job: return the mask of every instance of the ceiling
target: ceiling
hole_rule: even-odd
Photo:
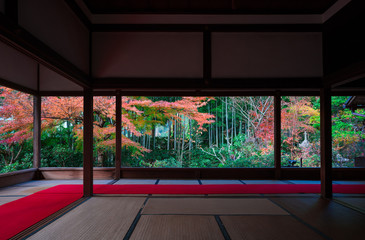
[[[322,14],[332,6],[338,0],[107,0],[103,1],[97,0],[83,0],[86,5],[92,14],[129,14],[133,13],[158,14]]]

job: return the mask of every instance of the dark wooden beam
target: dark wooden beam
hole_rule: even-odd
[[[278,91],[274,97],[274,158],[275,174],[275,178],[277,179],[281,179],[281,95]]]
[[[30,57],[39,63],[43,65],[56,72],[62,76],[83,87],[90,87],[90,80],[87,74],[82,71],[48,46],[39,40],[27,31],[5,17],[4,15],[0,14],[0,41],[1,41],[14,48],[20,52]]]
[[[83,188],[84,196],[93,196],[93,97],[91,89],[84,89],[84,114],[83,145]]]
[[[93,24],[91,28],[91,32],[202,32],[202,33],[208,30],[211,32],[322,32],[322,24]]]
[[[38,92],[36,90],[25,87],[15,83],[9,81],[4,79],[0,78],[0,85],[6,87],[26,93],[34,95],[38,94]]]
[[[348,83],[346,83],[331,90],[339,90],[350,91],[348,90],[355,91],[365,91],[365,77]]]
[[[123,90],[123,94],[126,96],[214,96],[269,96],[274,95],[276,91],[249,91],[235,90],[233,89],[229,91],[222,91],[216,90],[218,91],[192,90],[136,90]],[[115,91],[108,91],[98,90],[94,92],[94,96],[111,96],[115,95]]]
[[[84,94],[84,92],[82,91],[39,91],[39,94],[42,96],[83,96]]]
[[[365,88],[361,89],[362,88],[358,88],[356,89],[348,89],[350,90],[342,89],[331,89],[331,95],[334,96],[352,96],[361,95],[365,95]]]
[[[274,96],[277,91],[273,89],[274,90],[256,90],[254,91],[238,89],[221,90],[217,89],[205,90],[191,90],[161,91],[152,89],[150,90],[132,90],[125,90],[124,95],[133,96]],[[83,91],[40,91],[38,95],[45,96],[83,96]],[[284,90],[281,91],[282,95],[289,96],[319,96],[321,91],[309,91],[305,90],[301,91]],[[93,96],[116,96],[116,90],[93,90]],[[353,95],[363,95],[365,91],[333,91],[331,95],[340,95],[344,96]],[[33,95],[38,93],[34,91],[29,92],[25,91],[27,93],[33,94]],[[15,88],[16,90],[23,91],[23,90]],[[1,78],[0,83],[1,85]]]
[[[321,177],[321,196],[324,198],[332,198],[332,133],[331,110],[331,93],[329,87],[321,88],[320,97],[320,131],[321,137],[320,141],[321,149],[321,169],[320,173]]]
[[[92,25],[89,19],[81,9],[77,3],[76,4],[75,0],[65,0],[66,3],[74,13],[84,25],[84,26],[90,31]]]
[[[364,44],[365,38],[365,32],[358,29],[363,29],[365,20],[365,1],[357,0],[351,1],[340,10],[327,21],[323,25],[323,49],[324,83],[332,87],[337,87],[365,76],[365,48]]]
[[[174,90],[185,91],[201,91],[205,90],[212,91],[226,91],[255,90],[259,90],[263,91],[268,90],[281,90],[281,89],[307,91],[319,90],[322,86],[322,78],[229,78],[225,79],[221,78],[211,78],[208,83],[205,83],[204,78],[95,78],[93,81],[93,89],[111,89],[132,90],[163,91]]]
[[[33,97],[33,168],[37,169],[41,167],[41,97],[40,95],[36,95],[34,96]]]
[[[323,80],[324,84],[328,85],[332,87],[341,87],[341,86],[355,81],[361,78],[365,78],[365,61],[361,61],[352,64],[344,68],[340,69],[335,72],[332,73],[325,76]]]
[[[18,24],[18,0],[5,0],[4,6],[5,8],[5,13],[6,17],[8,17],[13,23]]]
[[[116,148],[115,167],[115,180],[119,180],[120,179],[121,165],[121,157],[122,141],[122,137],[121,133],[122,129],[121,127],[122,123],[122,110],[121,112],[122,106],[122,100],[121,93],[122,92],[118,91],[116,97],[116,130],[115,128],[116,134]]]

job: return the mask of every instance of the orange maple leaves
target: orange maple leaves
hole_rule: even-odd
[[[26,94],[3,87],[0,87],[0,94],[2,105],[0,108],[0,132],[1,138],[0,143],[5,143],[9,145],[12,145],[16,143],[22,143],[23,141],[32,137],[33,119],[33,101],[31,95]]]
[[[164,124],[167,119],[174,119],[178,121],[182,121],[182,116],[196,121],[201,131],[204,124],[208,124],[214,122],[213,115],[199,112],[199,108],[207,104],[210,98],[204,97],[184,97],[180,100],[172,102],[164,101],[153,101],[144,97],[130,97],[122,96],[122,125],[123,129],[132,133],[136,136],[140,136],[143,134],[151,134],[150,130],[145,128],[147,123],[158,124]],[[0,96],[2,100],[2,105],[0,109],[0,134],[3,136],[1,142],[9,144],[20,143],[32,137],[33,121],[33,99],[31,95],[27,94],[4,87],[0,87]],[[72,125],[78,139],[82,141],[83,133],[83,97],[44,97],[42,100],[42,129],[52,128],[58,126],[67,122]],[[94,138],[97,146],[106,146],[115,147],[115,97],[94,97]],[[122,135],[122,146],[137,148],[137,153],[149,151],[138,143],[133,141],[124,135]]]

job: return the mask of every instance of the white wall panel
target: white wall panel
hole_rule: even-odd
[[[212,33],[212,77],[221,78],[267,78],[294,77],[322,77],[322,38],[321,33],[252,33]]]
[[[81,91],[84,89],[83,88],[64,77],[53,71],[42,65],[40,65],[40,90],[43,91]]]
[[[0,43],[0,78],[13,83],[35,90],[37,89],[37,63],[32,59],[24,55],[16,50],[1,42]]]
[[[89,63],[88,59],[89,57],[89,34],[87,29],[67,5],[64,0],[21,0],[19,3],[19,24],[36,37],[86,73],[88,73]]]
[[[189,78],[202,77],[203,73],[203,37],[202,33],[174,33],[150,32],[146,33],[125,32],[121,33],[93,33],[93,50],[92,55],[93,77],[105,77],[159,77],[163,78],[174,77]]]

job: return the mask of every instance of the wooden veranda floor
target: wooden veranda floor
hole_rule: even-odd
[[[26,236],[29,239],[178,239],[325,239],[362,239],[365,235],[365,194],[334,194],[333,200],[323,200],[316,194],[238,194],[232,195],[125,195],[96,196],[87,199],[68,212],[63,213],[60,217],[45,224],[36,232]],[[268,183],[286,184],[319,183],[314,181],[228,180],[189,180],[123,179],[116,182],[109,180],[95,180],[94,184],[226,184],[245,184]],[[81,184],[82,180],[40,180],[28,182],[5,188],[0,188],[0,204],[15,200],[41,190],[60,184]],[[346,182],[356,184],[365,182]],[[335,181],[340,184],[345,182]]]

